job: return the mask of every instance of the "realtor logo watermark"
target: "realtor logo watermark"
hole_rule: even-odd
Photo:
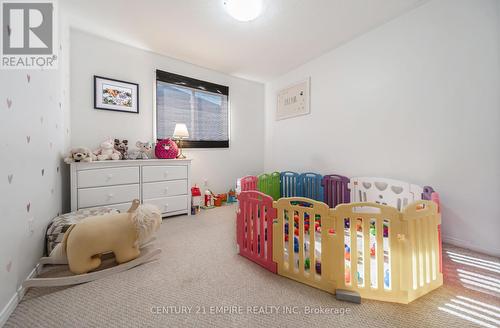
[[[52,69],[57,68],[57,56],[55,44],[56,39],[55,16],[55,6],[53,1],[34,2],[22,2],[4,1],[1,5],[2,31],[2,51],[0,61],[0,67],[4,69],[34,69],[38,68],[47,69]]]

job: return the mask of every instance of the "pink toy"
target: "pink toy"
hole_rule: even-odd
[[[258,191],[242,191],[238,198],[240,207],[237,213],[237,241],[239,248],[239,254],[253,261],[274,273],[277,273],[277,266],[273,259],[273,238],[272,229],[273,221],[277,216],[277,211],[273,206],[273,198]],[[268,232],[266,237],[266,231]]]
[[[169,138],[165,139],[158,139],[157,142],[155,149],[155,154],[157,158],[162,159],[174,159],[177,157],[178,153],[178,149],[177,145],[174,141]]]

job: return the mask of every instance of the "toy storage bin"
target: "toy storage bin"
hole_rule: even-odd
[[[300,196],[301,189],[300,186],[299,174],[295,172],[285,171],[286,172],[281,172],[280,177],[280,197],[295,197]]]
[[[280,199],[280,172],[272,172],[274,173],[267,174],[265,173],[258,176],[258,181],[257,186],[259,191],[263,192],[265,194],[271,196],[275,200]]]
[[[333,208],[339,204],[346,203],[350,202],[349,178],[339,175],[332,174],[323,176],[322,180],[323,192],[323,200],[329,207]]]

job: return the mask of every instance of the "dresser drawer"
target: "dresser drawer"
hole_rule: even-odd
[[[145,166],[141,169],[143,170],[143,182],[150,182],[170,180],[183,179],[187,179],[187,166]]]
[[[109,205],[105,205],[106,207],[118,210],[121,212],[119,213],[124,213],[128,211],[132,204],[132,202],[125,202],[127,203],[113,204]],[[103,206],[94,206],[96,207],[84,208],[87,209],[94,209],[102,207]]]
[[[77,188],[83,188],[104,186],[128,184],[132,184],[139,183],[139,166],[133,166],[131,167],[127,167],[107,168],[86,170],[78,171],[77,176]]]
[[[184,195],[187,194],[187,180],[174,180],[172,181],[146,183],[143,184],[143,199],[149,199],[165,197],[180,195]]]
[[[161,211],[163,213],[173,212],[178,211],[187,210],[187,195],[178,196],[168,197],[153,199],[144,200],[144,204],[151,204],[157,206]]]
[[[108,187],[92,188],[78,189],[78,208],[92,207],[106,205],[130,202],[134,199],[139,199],[139,184],[133,184],[129,185],[121,185]]]

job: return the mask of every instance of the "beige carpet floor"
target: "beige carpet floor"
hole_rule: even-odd
[[[5,327],[233,327],[460,327],[473,326],[500,327],[500,260],[451,246],[446,246],[444,259],[445,283],[443,287],[407,305],[403,305],[365,300],[359,305],[336,301],[332,295],[271,273],[237,254],[235,244],[235,206],[203,211],[200,215],[190,217],[182,216],[164,220],[158,239],[163,252],[159,260],[110,277],[89,283],[65,288],[30,289],[8,321]],[[286,306],[295,307],[296,313],[284,314],[247,313],[247,306]],[[211,314],[210,306],[242,306],[242,314]],[[307,307],[336,308],[339,312],[347,310],[347,314],[306,314]],[[191,307],[191,314],[165,313],[173,307]]]

